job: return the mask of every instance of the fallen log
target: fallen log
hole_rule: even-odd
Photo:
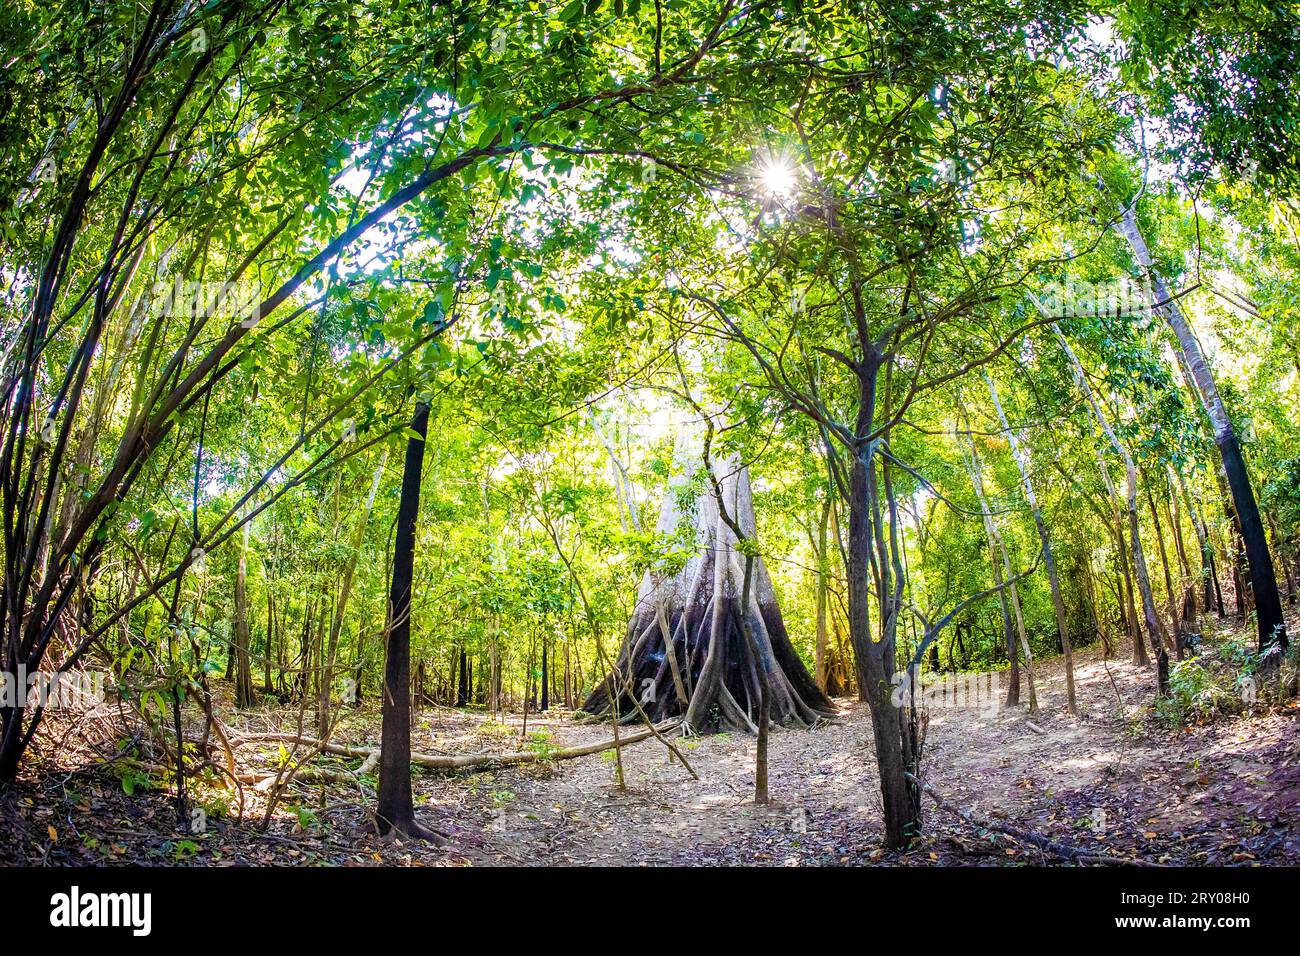
[[[611,740],[551,751],[531,751],[522,753],[434,755],[418,753],[411,753],[411,764],[430,769],[461,769],[483,766],[494,767],[572,759],[634,744],[677,727],[680,721],[673,720],[643,731],[620,737],[617,744]],[[368,760],[378,753],[378,749],[346,746],[290,733],[266,733],[241,736],[231,740],[235,746],[259,743],[281,743],[305,745],[319,749],[322,753]]]

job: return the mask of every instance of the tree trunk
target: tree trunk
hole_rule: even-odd
[[[246,581],[247,571],[247,553],[251,522],[246,522],[243,527],[242,545],[238,560],[235,591],[234,655],[235,659],[235,705],[241,709],[252,706],[255,702],[249,652],[250,638]]]
[[[827,533],[831,506],[830,489],[828,489],[826,500],[823,506],[819,528],[817,558],[815,670],[814,678],[818,688],[824,693],[828,693],[828,669],[827,665],[828,635],[827,607],[828,601],[829,556],[827,544]]]
[[[713,484],[708,482],[688,515],[682,512],[679,492],[689,485],[699,466],[698,442],[684,433],[678,440],[675,469],[660,513],[659,531],[674,535],[683,521],[692,520],[697,548],[682,570],[669,578],[647,572],[641,582],[635,609],[613,666],[623,678],[619,681],[599,680],[581,708],[601,717],[611,712],[610,687],[621,697],[617,710],[627,720],[638,719],[635,705],[626,697],[634,692],[654,722],[684,715],[688,731],[757,730],[761,682],[770,682],[772,720],[786,726],[806,726],[833,712],[833,706],[817,687],[789,640],[762,556],[755,557],[751,595],[745,600],[736,536],[723,521]],[[712,463],[729,512],[751,539],[757,535],[747,469],[726,462]],[[679,663],[684,692],[690,697],[684,706],[673,675],[673,658]],[[760,657],[756,660],[750,652],[742,629],[750,626]],[[769,671],[762,668],[764,659],[772,661]]]
[[[1147,501],[1155,532],[1167,594],[1171,628],[1174,633],[1174,644],[1176,655],[1181,661],[1183,655],[1183,626],[1178,606],[1178,599],[1171,572],[1163,533],[1153,494],[1148,481],[1145,488]]]
[[[1018,635],[1025,663],[1026,679],[1029,713],[1036,713],[1038,709],[1032,650],[1029,645],[1017,588],[1014,582],[1004,587],[1006,580],[1013,575],[1009,555],[990,509],[983,481],[982,464],[969,433],[969,426],[966,446],[967,466],[981,511],[993,572],[994,586],[998,588],[1004,623],[1004,637],[1010,649],[1014,650],[1008,606],[1014,611],[1015,629]],[[1015,678],[1011,681],[1006,700],[1007,706],[1017,706],[1019,702],[1019,682],[1017,669]]]
[[[1131,641],[1132,663],[1145,668],[1149,662],[1142,639],[1140,619],[1137,613],[1134,595],[1136,589],[1134,584],[1128,549],[1125,543],[1124,529],[1120,506],[1109,477],[1108,471],[1102,461],[1101,467],[1112,495],[1112,501],[1115,541],[1122,577],[1125,624]]]
[[[454,700],[454,707],[467,707],[469,700],[468,654],[462,645],[458,652],[458,666],[454,673],[456,686]]]
[[[858,397],[848,492],[849,519],[847,561],[849,637],[854,649],[859,693],[866,699],[871,716],[887,846],[892,850],[905,850],[921,829],[920,791],[906,777],[920,771],[915,708],[894,706],[893,695],[897,667],[896,635],[904,583],[897,559],[898,536],[889,534],[884,524],[876,475],[875,442],[867,439],[873,431],[878,375],[884,357],[873,350],[865,356],[858,368]],[[878,595],[879,639],[873,631],[870,608],[873,582]],[[887,495],[891,530],[896,530],[896,507],[892,495]]]
[[[1068,711],[1072,714],[1078,714],[1075,687],[1072,646],[1069,636],[1065,610],[1052,545],[1032,483],[1028,460],[1003,411],[996,388],[991,378],[986,375],[985,379],[1000,422],[1008,438],[1021,478],[1026,498],[1029,503],[1040,541],[1054,609],[1060,645],[1064,658]]]
[[[1155,301],[1167,303],[1158,310],[1173,330],[1212,425],[1215,443],[1219,450],[1244,543],[1257,619],[1258,643],[1261,650],[1275,642],[1283,651],[1287,646],[1287,638],[1276,574],[1259,510],[1235,430],[1229,418],[1211,371],[1198,342],[1177,303],[1171,301],[1162,279],[1154,270],[1151,255],[1137,227],[1134,209],[1126,209],[1121,228],[1140,266],[1151,279]]]
[[[325,656],[322,679],[323,684],[318,719],[320,739],[327,739],[330,720],[330,694],[338,645],[352,588],[356,568],[365,538],[365,534],[388,457],[388,451],[385,447],[373,475],[369,491],[365,500],[363,510],[353,534],[350,550],[344,569],[341,585],[330,630],[328,645]]]
[[[1135,464],[1127,448],[1120,442],[1095,397],[1082,366],[1059,328],[1053,324],[1053,331],[1070,362],[1077,383],[1087,399],[1101,428],[1114,450],[1124,462],[1126,474],[1126,503],[1131,551],[1134,571],[1141,596],[1148,635],[1157,666],[1157,693],[1161,696],[1168,694],[1168,661],[1162,624],[1156,611],[1143,548],[1141,543],[1137,506],[1137,473]],[[1109,484],[1108,473],[1103,463],[1103,472]]]
[[[1165,513],[1169,525],[1172,529],[1175,548],[1181,574],[1182,604],[1182,618],[1185,632],[1189,634],[1196,631],[1200,610],[1197,603],[1196,577],[1191,565],[1183,528],[1183,515],[1181,506],[1178,501],[1177,487],[1172,477],[1172,469],[1166,469],[1166,484]]]
[[[755,640],[748,617],[742,617],[741,628],[751,657],[759,663],[762,678],[758,681],[759,693],[759,707],[755,762],[754,803],[765,804],[769,801],[768,786],[768,743],[770,720],[770,679],[766,672],[770,667],[770,660],[762,654]],[[752,590],[755,555],[747,551],[744,557],[744,576],[741,607],[748,607]]]
[[[539,712],[544,712],[548,710],[550,705],[550,676],[548,647],[549,643],[547,635],[543,630],[542,639],[541,683]]]
[[[396,832],[409,837],[428,838],[432,835],[415,821],[410,769],[410,619],[415,540],[424,452],[429,414],[428,401],[417,401],[406,448],[395,540],[386,634],[385,676],[383,689],[380,772],[377,811],[377,826],[381,835]]]
[[[494,634],[489,647],[488,708],[491,713],[497,714],[500,709],[500,666],[498,645]]]
[[[1199,508],[1192,499],[1182,475],[1176,472],[1177,484],[1185,509],[1192,521],[1201,558],[1203,586],[1203,605],[1207,613],[1213,608],[1222,619],[1223,614],[1222,597],[1218,579],[1216,563],[1214,558],[1213,545]]]
[[[268,577],[267,583],[267,616],[266,633],[263,650],[263,692],[268,694],[273,691],[272,678],[272,665],[274,649],[274,606],[273,595]]]

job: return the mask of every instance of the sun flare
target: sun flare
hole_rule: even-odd
[[[769,197],[780,199],[788,198],[794,193],[798,185],[798,174],[794,163],[787,157],[777,154],[773,154],[764,158],[759,165],[758,178],[761,189]]]

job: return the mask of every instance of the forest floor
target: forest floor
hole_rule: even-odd
[[[652,738],[623,749],[626,789],[615,787],[612,753],[487,771],[423,771],[414,775],[418,817],[450,837],[443,846],[378,839],[368,830],[374,778],[355,774],[359,759],[328,758],[332,780],[294,783],[282,797],[265,833],[256,828],[265,808],[265,785],[244,784],[244,824],[235,822],[235,788],[220,789],[217,776],[191,783],[194,800],[209,813],[207,831],[193,836],[177,829],[173,794],[123,771],[122,765],[76,772],[48,747],[0,804],[0,863],[214,865],[715,865],[941,865],[1056,864],[1064,861],[1012,837],[991,834],[926,799],[925,835],[913,852],[891,855],[882,848],[880,802],[866,705],[840,699],[838,720],[812,730],[776,730],[771,737],[770,805],[752,804],[753,738],[722,734],[677,742],[700,779],[694,779]],[[992,711],[931,708],[923,765],[926,782],[953,807],[1101,855],[1151,863],[1217,866],[1300,864],[1300,708],[1295,700],[1172,732],[1151,713],[1151,672],[1089,648],[1075,654],[1080,716],[1067,715],[1061,661],[1038,664],[1040,711],[1031,717],[1022,707]],[[422,753],[508,752],[521,744],[521,714],[499,724],[482,711],[432,708],[419,713],[412,749]],[[610,739],[610,726],[587,724],[555,711],[528,719],[529,746],[572,746]],[[297,710],[264,708],[231,717],[230,736],[294,728]],[[367,746],[378,739],[378,714],[373,706],[350,712],[335,741]],[[275,765],[279,744],[237,747],[240,776],[252,781]]]

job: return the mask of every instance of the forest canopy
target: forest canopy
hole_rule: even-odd
[[[0,702],[0,782],[69,757],[129,760],[173,798],[184,822],[204,787],[240,788],[234,755],[247,713],[286,714],[263,826],[322,758],[358,758],[380,832],[439,838],[435,820],[416,822],[410,766],[444,766],[412,744],[412,710],[453,706],[506,722],[556,709],[610,734],[620,784],[625,738],[656,739],[687,768],[686,740],[716,732],[755,735],[754,796],[767,800],[769,734],[817,733],[846,698],[863,702],[883,846],[901,852],[920,837],[928,756],[921,688],[936,675],[999,672],[1004,705],[1086,720],[1075,660],[1129,660],[1145,714],[1180,728],[1249,684],[1286,700],[1297,673],[1285,619],[1300,587],[1300,17],[1286,4],[1051,0],[623,0],[287,3],[282,0],[17,1],[0,16],[0,490],[4,511],[0,649],[4,674],[105,674],[111,712],[66,737],[63,711],[12,693]],[[377,751],[337,742],[370,713]]]

